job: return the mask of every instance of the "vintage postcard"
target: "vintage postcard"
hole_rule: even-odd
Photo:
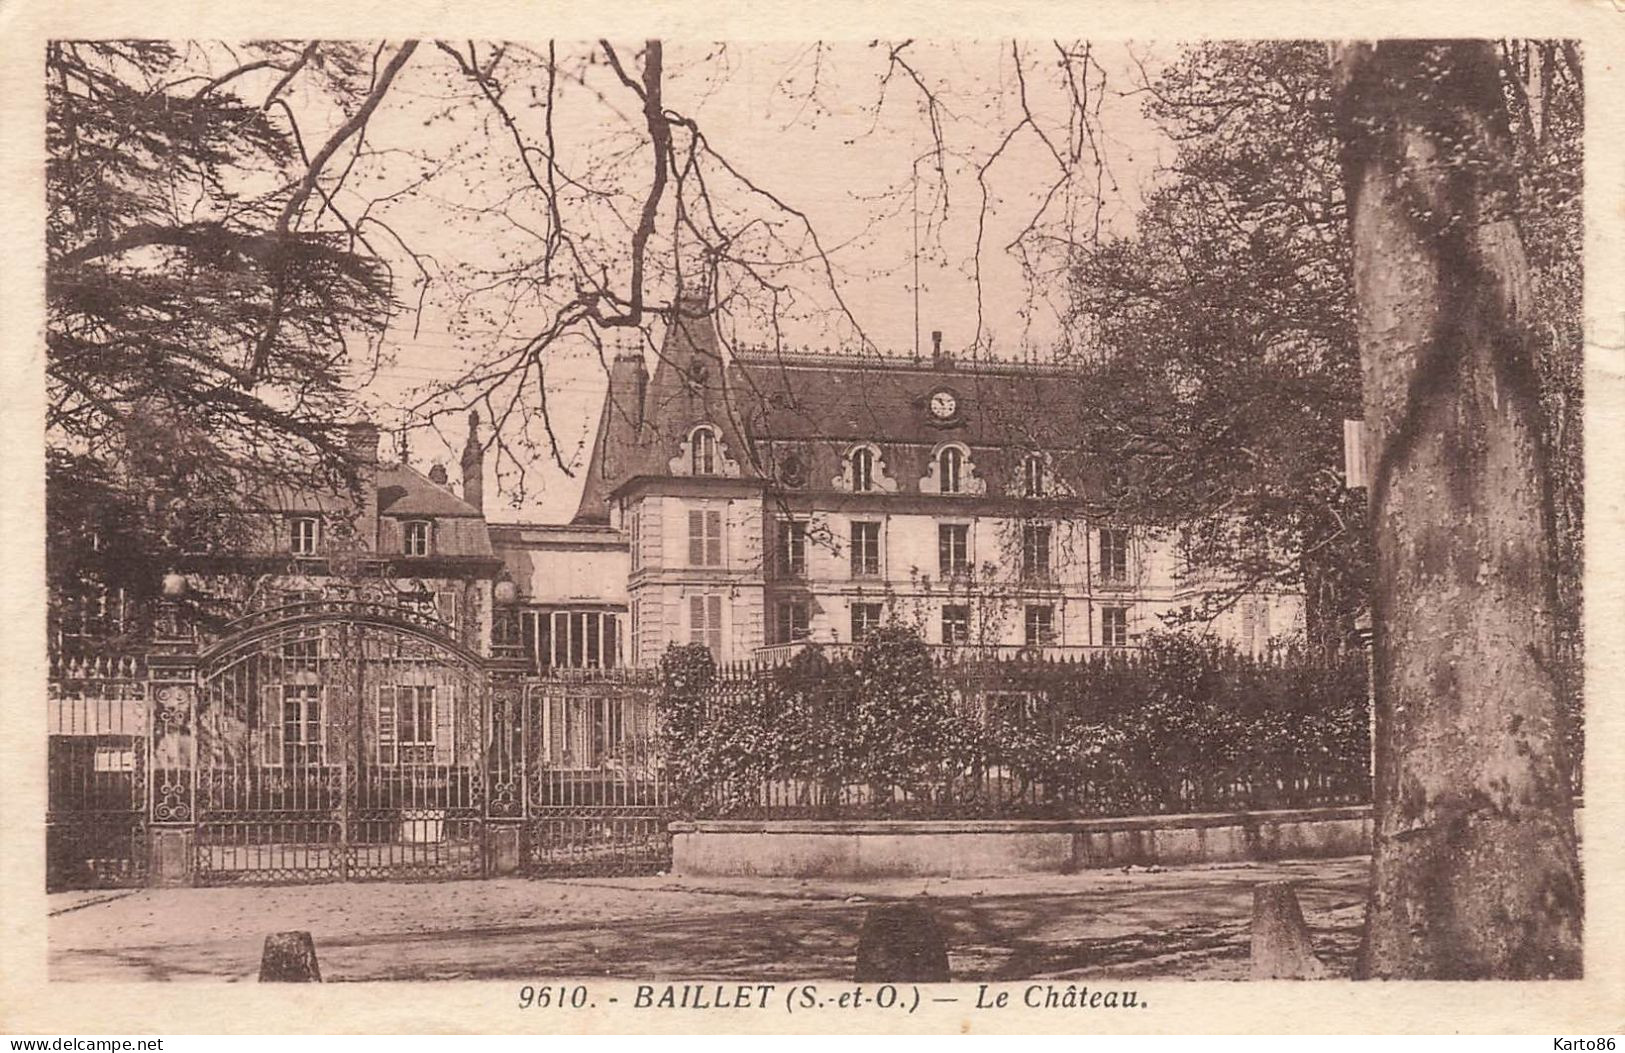
[[[0,6],[7,174],[5,603],[3,1031],[20,1033],[377,1032],[1524,1032],[1580,1041],[1621,1026],[1618,434],[1622,339],[1621,10],[1599,3],[1344,10],[1285,4],[995,4],[556,11],[385,6]]]

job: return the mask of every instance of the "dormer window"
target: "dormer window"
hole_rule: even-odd
[[[698,476],[717,475],[717,441],[715,432],[710,427],[699,427],[693,432],[690,439],[691,455],[691,474]]]
[[[318,554],[320,531],[317,517],[296,517],[291,520],[291,552],[297,556],[314,556]]]
[[[1048,487],[1046,467],[1043,458],[1037,454],[1029,454],[1023,464],[1023,495],[1029,498],[1040,498],[1046,496]]]
[[[428,556],[430,546],[430,523],[426,520],[411,520],[403,522],[403,550],[405,555],[419,557]]]
[[[858,447],[851,455],[851,468],[852,488],[854,492],[870,492],[874,487],[874,452],[866,447]]]
[[[941,494],[961,494],[962,482],[963,456],[961,449],[950,446],[942,449],[938,455],[938,480]]]

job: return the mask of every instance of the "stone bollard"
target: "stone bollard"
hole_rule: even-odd
[[[308,931],[287,931],[268,935],[265,940],[259,977],[259,982],[321,982],[321,975],[312,936]]]
[[[1315,955],[1309,933],[1292,882],[1274,882],[1255,886],[1251,935],[1252,979],[1318,979],[1325,977],[1325,967]]]
[[[858,944],[854,980],[861,983],[948,982],[950,978],[946,943],[933,915],[925,906],[915,903],[891,903],[874,905],[868,910]]]

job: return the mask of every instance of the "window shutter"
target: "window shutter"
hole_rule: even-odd
[[[691,642],[703,642],[703,635],[706,628],[705,607],[705,599],[701,596],[690,596],[690,625],[691,629],[690,638]]]
[[[455,713],[457,700],[455,686],[447,685],[443,692],[434,688],[422,689],[426,691],[433,711],[434,741],[434,756],[436,765],[450,765],[455,763]]]
[[[689,564],[696,566],[703,565],[705,554],[705,512],[698,510],[690,510],[689,515]]]
[[[457,627],[458,599],[456,590],[443,590],[436,593],[435,598],[437,615],[444,623],[453,628]]]
[[[720,511],[707,511],[705,515],[706,523],[706,561],[709,566],[720,566],[722,562],[721,547],[722,538],[721,515]]]
[[[378,760],[380,764],[393,765],[397,763],[397,743],[396,724],[397,692],[394,686],[380,686],[376,713],[377,721],[377,742]]]

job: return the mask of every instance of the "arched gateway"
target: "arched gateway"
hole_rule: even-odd
[[[668,800],[656,732],[654,681],[629,670],[540,670],[521,653],[482,657],[454,637],[450,626],[420,609],[360,598],[323,598],[261,610],[229,624],[204,648],[178,634],[134,658],[106,654],[53,663],[48,830],[51,887],[463,877],[503,874],[624,873],[656,870],[669,863]]]
[[[156,816],[162,819],[166,806],[184,810],[189,795],[195,811],[195,879],[204,882],[457,876],[482,874],[487,787],[488,681],[480,657],[457,642],[436,618],[409,610],[367,601],[321,600],[263,610],[231,626],[228,634],[199,655],[190,734],[160,735],[155,742]],[[189,794],[183,775],[195,778]]]

